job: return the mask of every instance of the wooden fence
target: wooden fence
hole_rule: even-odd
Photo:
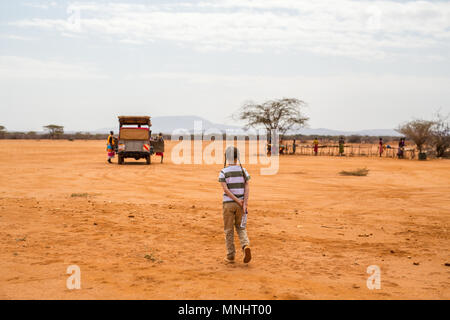
[[[343,156],[358,157],[380,157],[378,145],[356,144],[345,144]],[[339,145],[319,145],[317,156],[339,156]],[[313,145],[301,144],[296,143],[295,154],[310,156],[315,156]],[[385,158],[398,158],[398,147],[391,147],[393,146],[385,148],[381,156]],[[416,156],[416,149],[409,147],[404,149],[403,156],[404,159],[414,159]],[[285,147],[284,154],[294,154],[294,149],[293,142],[285,142],[281,145]]]

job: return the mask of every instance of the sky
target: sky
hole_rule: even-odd
[[[439,109],[443,113],[450,113],[450,1],[270,0],[240,0],[92,1],[0,0],[0,124],[12,131],[41,131],[43,126],[51,123],[62,125],[69,131],[86,131],[117,126],[117,115],[137,115],[164,116],[197,115],[217,123],[240,124],[230,117],[247,101],[262,102],[269,99],[288,97],[301,99],[308,104],[304,111],[310,118],[309,127],[342,130],[391,129],[406,121],[416,118],[430,119]]]

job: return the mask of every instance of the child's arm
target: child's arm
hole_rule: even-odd
[[[238,199],[229,189],[226,183],[227,182],[220,182],[224,191],[227,195],[229,197],[241,206],[243,206],[243,201]]]

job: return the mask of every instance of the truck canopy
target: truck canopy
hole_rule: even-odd
[[[150,127],[151,125],[151,121],[149,116],[119,116],[118,119],[119,119],[120,127],[121,127],[124,125],[146,125]]]
[[[119,140],[147,140],[147,142],[150,138],[150,133],[148,129],[149,128],[135,128],[122,127],[120,130],[119,136]]]

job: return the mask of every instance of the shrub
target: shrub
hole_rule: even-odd
[[[351,171],[342,171],[341,170],[340,175],[347,176],[367,176],[369,171],[367,168],[362,168]]]

